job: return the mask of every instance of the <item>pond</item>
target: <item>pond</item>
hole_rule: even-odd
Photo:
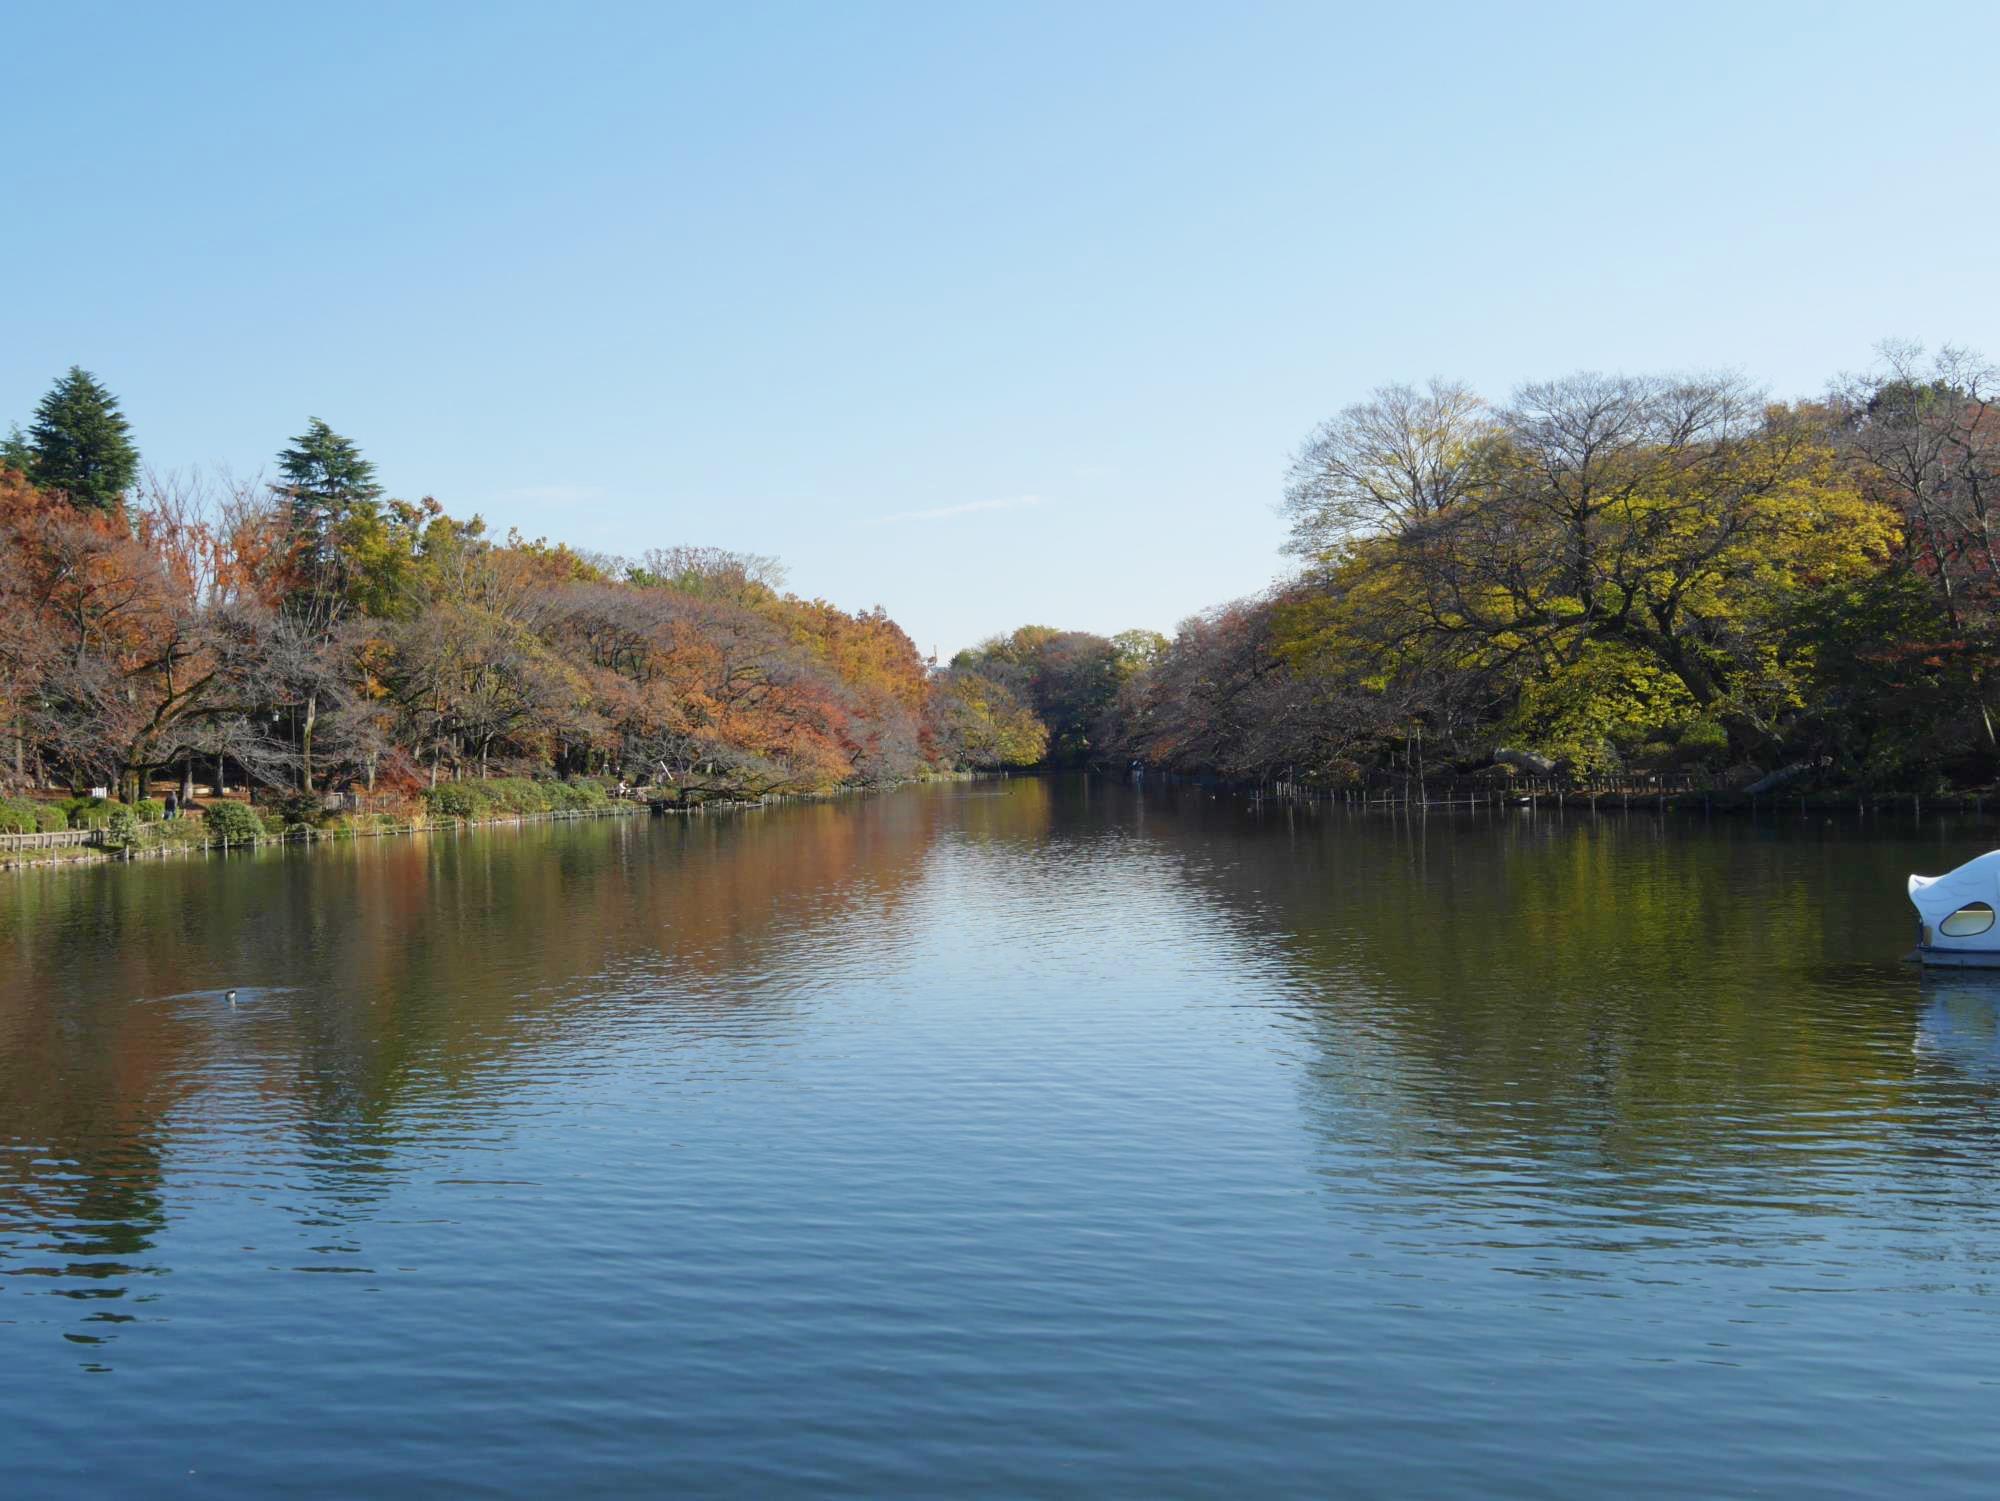
[[[5,877],[0,892],[0,1480],[7,1495],[1449,1495],[1984,1495],[2000,1458],[2000,982],[1923,980],[1910,966],[1905,873],[1943,871],[2000,840],[1982,821],[1489,810],[1423,819],[1065,779],[1014,778],[722,816],[546,825]]]

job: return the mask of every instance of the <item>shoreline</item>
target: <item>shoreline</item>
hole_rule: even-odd
[[[1858,817],[1921,816],[1926,812],[1964,812],[1983,816],[1988,800],[2000,811],[2000,788],[1920,794],[1907,792],[1872,794],[1862,790],[1749,793],[1739,789],[1673,790],[1573,787],[1467,787],[1463,781],[1431,793],[1402,786],[1332,789],[1278,781],[1248,782],[1149,771],[1139,786],[1221,793],[1251,801],[1363,811],[1477,811],[1512,807],[1564,811],[1634,811],[1754,817],[1769,812],[1809,813]],[[1130,777],[1113,772],[1092,772],[1125,785],[1135,785]]]
[[[685,803],[660,800],[614,802],[605,807],[513,813],[474,818],[430,818],[371,827],[342,826],[332,829],[299,827],[228,843],[173,839],[141,847],[115,849],[80,843],[39,848],[0,846],[0,872],[85,868],[188,855],[214,855],[284,844],[314,845],[370,838],[463,832],[532,824],[614,818],[692,816],[757,811],[782,803],[825,800],[936,782],[972,780],[980,774],[969,772],[920,777],[882,787],[854,786],[813,793],[769,794],[755,798],[716,796]],[[151,830],[164,826],[156,822],[141,827]]]
[[[399,822],[372,828],[345,827],[333,830],[299,828],[228,843],[201,841],[172,841],[139,848],[109,849],[99,845],[77,844],[39,850],[0,849],[0,871],[90,867],[188,855],[219,855],[285,844],[309,845],[346,842],[359,839],[456,832],[524,824],[649,816],[655,811],[651,804],[631,804],[597,809],[520,813],[477,819],[442,819],[418,822]]]

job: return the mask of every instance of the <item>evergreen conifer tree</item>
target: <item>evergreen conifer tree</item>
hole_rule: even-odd
[[[293,438],[293,446],[280,453],[277,463],[284,482],[277,488],[291,501],[296,522],[302,522],[321,510],[338,517],[355,506],[379,500],[384,491],[375,478],[375,465],[363,457],[357,443],[333,431],[322,419],[311,418],[306,432]]]
[[[309,793],[314,788],[314,748],[323,695],[337,670],[333,648],[342,621],[356,605],[380,523],[382,486],[376,482],[374,464],[363,457],[358,445],[315,417],[277,458],[281,481],[272,490],[288,504],[294,547],[295,580],[282,603],[302,646],[293,687],[303,701],[298,723],[301,788]]]
[[[73,365],[38,404],[28,432],[9,439],[4,461],[20,465],[39,488],[64,494],[74,507],[121,511],[124,496],[138,474],[139,456],[116,398],[86,370]]]

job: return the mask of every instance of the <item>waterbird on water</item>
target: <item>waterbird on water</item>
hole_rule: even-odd
[[[226,992],[226,998],[232,1007],[236,1007],[237,997],[238,993],[236,989],[231,989]]]

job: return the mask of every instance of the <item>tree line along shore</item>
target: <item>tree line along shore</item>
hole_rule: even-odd
[[[936,672],[882,609],[853,612],[787,592],[776,560],[708,547],[667,547],[620,559],[512,535],[500,540],[432,500],[387,497],[360,446],[316,418],[276,456],[274,482],[228,483],[145,468],[116,397],[86,371],[72,368],[0,450],[0,834],[131,824],[186,840],[227,825],[245,834],[576,811],[615,801],[620,789],[678,805],[808,794],[1042,759],[1047,736],[1006,691]],[[168,803],[204,822],[164,818]]]
[[[2000,752],[1991,684],[2000,647],[1999,418],[1994,368],[1963,350],[1885,346],[1876,367],[1810,400],[1773,401],[1734,376],[1577,376],[1524,386],[1500,402],[1450,382],[1385,387],[1314,428],[1293,456],[1282,495],[1295,571],[1265,593],[1192,616],[1172,635],[1024,626],[936,665],[880,607],[855,613],[789,592],[773,558],[683,545],[622,559],[487,530],[430,499],[389,498],[359,444],[315,418],[275,456],[275,479],[240,484],[145,467],[115,395],[81,368],[66,373],[0,448],[0,833],[111,822],[151,826],[167,797],[201,819],[311,830],[357,819],[455,819],[610,799],[621,785],[682,802],[809,794],[983,767],[1132,766],[1324,793],[1473,777],[1577,785],[1614,780],[1797,797],[1932,795],[1991,786]]]
[[[1029,628],[960,656],[955,669],[992,675],[1021,692],[1046,724],[1055,754],[1337,796],[1476,781],[1559,790],[1601,787],[1707,805],[1777,798],[1836,808],[1946,798],[1981,805],[2000,764],[1993,685],[2000,658],[2000,415],[1996,369],[1965,350],[1886,345],[1867,374],[1837,379],[1815,400],[1774,401],[1733,375],[1634,377],[1585,374],[1523,386],[1501,402],[1449,381],[1383,388],[1318,425],[1294,453],[1281,500],[1297,571],[1265,593],[1187,619],[1173,636],[1090,638]]]

